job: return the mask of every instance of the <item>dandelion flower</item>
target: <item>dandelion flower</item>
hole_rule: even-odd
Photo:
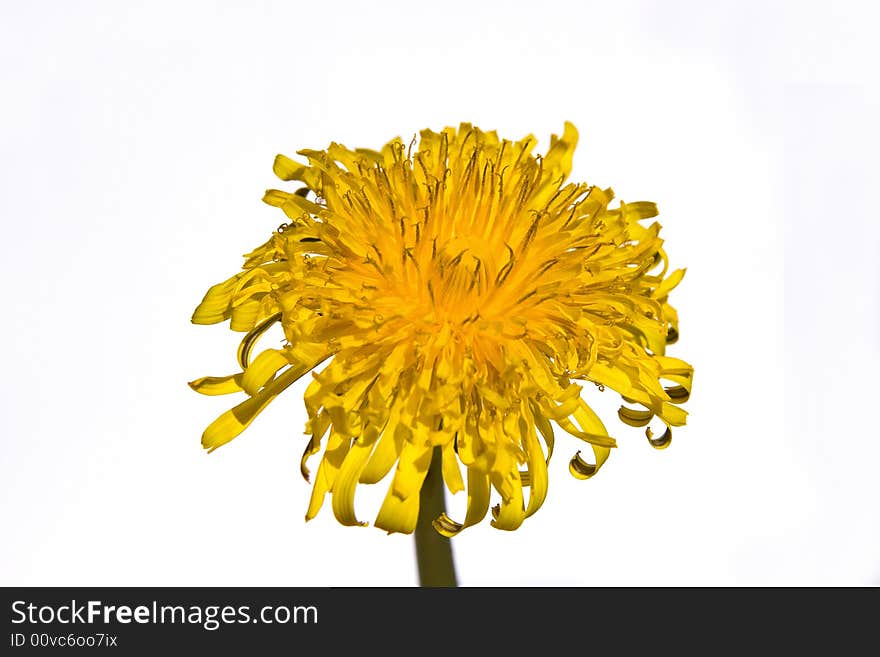
[[[266,243],[247,254],[242,272],[210,288],[191,319],[196,325],[229,321],[231,330],[246,333],[237,354],[242,371],[228,376],[202,378],[189,385],[208,395],[244,392],[249,398],[222,415],[203,432],[202,445],[211,451],[236,438],[271,401],[307,372],[313,377],[304,394],[309,438],[300,467],[308,480],[307,460],[322,451],[305,519],[315,518],[329,492],[335,517],[344,525],[360,525],[354,502],[356,485],[390,481],[374,525],[389,532],[412,533],[418,517],[420,491],[436,446],[442,455],[442,479],[451,494],[466,490],[467,508],[461,523],[442,513],[432,524],[441,535],[452,536],[484,519],[494,498],[492,526],[512,531],[542,506],[548,493],[548,465],[554,446],[554,424],[584,445],[570,460],[570,473],[588,479],[604,464],[616,442],[583,397],[581,381],[617,391],[626,403],[617,414],[625,424],[645,428],[655,416],[667,426],[660,438],[646,431],[654,447],[666,447],[673,427],[685,424],[692,366],[664,353],[677,337],[677,315],[667,298],[685,270],[669,271],[657,223],[644,224],[658,213],[654,202],[612,203],[612,190],[567,181],[578,135],[568,122],[561,137],[553,135],[545,155],[532,154],[537,141],[531,136],[512,142],[467,124],[437,132],[426,130],[409,145],[397,138],[378,151],[331,145],[325,150],[301,150],[302,164],[279,154],[273,168],[280,180],[302,183],[297,191],[268,190],[263,201],[282,210],[288,218]],[[250,357],[260,336],[277,321],[284,330],[284,344]]]

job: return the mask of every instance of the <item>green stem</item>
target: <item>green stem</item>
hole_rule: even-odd
[[[416,553],[420,587],[456,587],[457,584],[450,539],[442,536],[433,528],[432,521],[445,511],[444,496],[444,488],[441,469],[442,455],[441,449],[435,446],[428,472],[420,492],[420,500],[419,513],[415,533]]]

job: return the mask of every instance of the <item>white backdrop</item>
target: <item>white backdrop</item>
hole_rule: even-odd
[[[310,488],[297,474],[305,416],[299,387],[280,398],[237,440],[208,457],[199,446],[200,433],[230,400],[198,396],[185,383],[195,377],[233,372],[238,333],[188,323],[206,288],[240,268],[242,253],[261,243],[285,217],[259,201],[265,188],[280,185],[270,172],[274,155],[339,142],[375,148],[391,138],[468,121],[508,137],[538,136],[542,145],[570,119],[581,131],[573,177],[615,189],[619,199],[657,201],[672,265],[689,269],[672,301],[680,310],[682,339],[670,352],[696,366],[689,421],[664,453],[652,450],[638,429],[616,430],[620,446],[595,480],[575,482],[566,471],[577,440],[559,436],[546,506],[513,534],[479,525],[453,541],[461,583],[467,585],[875,585],[880,583],[879,444],[868,413],[878,360],[878,232],[873,192],[877,171],[876,7],[871,3],[747,2],[393,2],[4,2],[0,3],[0,219],[2,223],[2,405],[0,585],[410,585],[416,582],[411,537],[337,525],[329,508],[307,525],[303,520]],[[358,499],[360,516],[372,519],[382,491]],[[600,407],[614,409],[612,394],[592,392]]]

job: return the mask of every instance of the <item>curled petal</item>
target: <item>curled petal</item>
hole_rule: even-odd
[[[649,410],[645,411],[627,408],[628,407],[621,406],[618,411],[619,418],[625,423],[631,426],[636,427],[646,426],[654,416],[653,412]]]
[[[596,474],[607,459],[610,453],[609,449],[603,447],[593,446],[595,463],[589,463],[583,460],[580,456],[580,451],[574,455],[569,464],[569,470],[574,477],[580,479],[587,479]]]
[[[683,403],[689,400],[690,392],[686,387],[680,385],[671,387],[665,389],[665,392],[674,403]]]
[[[444,513],[433,522],[434,529],[442,535],[451,538],[466,528],[474,525],[482,521],[488,511],[490,498],[490,488],[488,475],[480,472],[475,468],[467,468],[467,491],[468,497],[466,515],[464,523],[457,523],[451,519]]]
[[[281,320],[282,314],[276,313],[259,324],[247,333],[239,345],[238,354],[238,361],[243,370],[247,370],[249,365],[250,351],[256,342],[272,325]]]
[[[654,438],[652,429],[649,426],[646,430],[646,435],[651,446],[657,449],[665,449],[671,444],[672,436],[671,426],[667,426],[665,432],[658,438]]]

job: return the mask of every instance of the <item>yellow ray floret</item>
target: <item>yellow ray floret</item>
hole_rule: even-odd
[[[645,427],[655,418],[667,425],[659,439],[647,428],[649,442],[660,449],[670,443],[672,426],[684,425],[693,369],[686,362],[665,355],[666,346],[678,338],[677,314],[667,300],[685,270],[669,271],[659,232],[656,205],[646,202],[611,204],[612,190],[567,181],[578,136],[570,122],[543,156],[532,153],[537,142],[530,135],[514,143],[466,124],[440,132],[422,131],[418,144],[393,140],[378,152],[332,144],[324,151],[302,150],[303,163],[278,155],[273,170],[282,180],[302,183],[297,191],[268,190],[263,201],[282,210],[288,218],[264,245],[247,254],[243,271],[210,288],[191,319],[200,325],[229,321],[231,329],[247,333],[238,352],[242,371],[225,377],[206,377],[190,383],[197,391],[212,395],[243,392],[248,398],[213,422],[203,434],[203,446],[211,451],[237,437],[268,403],[308,371],[313,378],[305,393],[310,438],[301,463],[307,479],[306,459],[322,451],[306,518],[315,517],[329,492],[335,517],[345,525],[365,524],[354,514],[356,485],[391,480],[374,525],[391,532],[412,532],[418,516],[419,493],[435,447],[442,449],[442,476],[450,492],[467,492],[467,511],[462,523],[443,515],[433,522],[437,531],[449,537],[485,519],[494,489],[493,526],[513,530],[542,506],[548,492],[548,464],[554,445],[552,423],[584,443],[592,457],[574,454],[569,469],[576,478],[592,477],[617,443],[581,395],[580,380],[615,390],[633,407],[621,407],[618,418],[630,426]],[[285,345],[250,356],[259,336],[277,321],[284,330]]]

